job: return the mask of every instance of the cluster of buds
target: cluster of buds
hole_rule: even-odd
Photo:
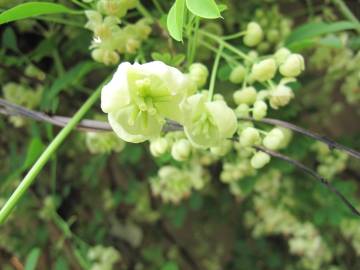
[[[154,195],[161,197],[163,201],[167,202],[178,203],[182,200],[190,196],[192,190],[201,190],[205,185],[209,178],[205,175],[203,170],[201,166],[193,166],[189,169],[180,169],[176,167],[172,166],[163,166],[159,171],[157,176],[151,179],[151,188]]]
[[[4,98],[10,102],[14,103],[27,108],[32,109],[39,105],[42,95],[43,91],[43,87],[40,85],[36,86],[36,89],[32,89],[24,84],[15,83],[13,82],[9,82],[2,87]],[[16,127],[22,127],[25,123],[25,119],[19,116],[14,115],[9,117],[10,122]]]
[[[137,0],[121,0],[117,1],[113,0],[100,0],[97,5],[97,10],[89,10],[85,12],[88,19],[85,27],[94,32],[94,39],[91,46],[93,59],[106,65],[116,65],[120,60],[120,54],[134,54],[139,48],[142,42],[147,39],[151,31],[148,20],[142,19],[133,24],[128,24],[124,27],[120,27],[121,19],[126,14],[129,9],[136,7]]]

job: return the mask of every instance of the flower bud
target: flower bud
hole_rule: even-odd
[[[249,106],[246,104],[241,104],[235,109],[235,113],[237,117],[249,117]]]
[[[198,88],[200,88],[204,86],[207,80],[209,73],[208,68],[204,65],[200,63],[194,63],[189,67],[189,71],[190,79],[191,79],[195,82]]]
[[[251,77],[252,79],[257,81],[262,82],[272,79],[274,77],[277,68],[275,60],[271,58],[270,58],[253,65],[251,72]]]
[[[233,95],[234,100],[237,105],[243,104],[252,105],[256,100],[257,93],[254,87],[245,87],[245,88],[235,91]]]
[[[278,30],[276,29],[269,29],[271,30],[267,31],[266,38],[267,36],[267,40],[273,43],[277,43],[277,40],[278,42],[280,38],[280,34]]]
[[[91,54],[94,60],[98,62],[102,63],[106,65],[113,65],[117,64],[120,60],[119,54],[114,51],[98,48],[98,49],[93,50]]]
[[[263,38],[263,31],[259,24],[255,22],[250,22],[247,26],[246,33],[243,40],[244,44],[249,47],[253,47],[260,43]]]
[[[284,85],[280,85],[276,87],[276,89],[271,92],[270,97],[270,106],[275,109],[277,109],[286,105],[287,105],[294,96],[292,89]]]
[[[302,55],[298,54],[292,54],[288,56],[283,64],[281,64],[279,70],[282,75],[286,77],[295,77],[300,75],[301,73],[305,68],[304,59]]]
[[[279,49],[275,52],[274,57],[274,58],[277,64],[279,65],[285,62],[285,61],[291,53],[287,48],[284,47]]]
[[[260,134],[258,130],[252,127],[248,127],[241,132],[239,141],[241,145],[245,147],[249,147],[259,143],[261,140]]]
[[[266,116],[267,112],[267,108],[268,108],[267,104],[263,101],[261,100],[259,100],[255,102],[253,109],[253,118],[257,120],[260,120]]]
[[[181,139],[178,141],[176,141],[172,147],[171,152],[172,157],[176,160],[179,161],[184,161],[188,159],[190,155],[191,151],[191,145],[189,141],[185,139]]]
[[[246,74],[246,70],[244,66],[240,64],[241,65],[239,65],[233,69],[230,75],[229,79],[231,83],[237,84],[241,83],[244,79]]]
[[[270,157],[267,153],[262,152],[258,152],[252,157],[251,162],[251,166],[256,169],[259,169],[263,167],[268,163],[269,163],[271,158]]]
[[[274,128],[266,135],[263,141],[263,145],[267,148],[271,150],[276,150],[280,148],[282,143],[285,138],[285,137],[282,131],[278,128]]]
[[[257,94],[257,100],[263,100],[267,99],[269,95],[269,91],[267,90],[260,90]]]
[[[154,140],[150,141],[150,150],[151,154],[155,157],[158,157],[164,154],[168,149],[169,145],[167,139],[161,137]]]

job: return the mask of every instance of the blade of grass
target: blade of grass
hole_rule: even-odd
[[[3,225],[8,217],[11,213],[19,201],[34,181],[45,165],[62,143],[76,126],[97,100],[99,97],[101,92],[102,86],[106,83],[108,79],[106,79],[81,107],[75,114],[65,127],[61,130],[37,160],[10,197],[0,211],[0,225]]]

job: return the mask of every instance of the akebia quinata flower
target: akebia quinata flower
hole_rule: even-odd
[[[184,130],[190,142],[196,147],[203,148],[207,148],[220,145],[223,141],[232,137],[237,129],[237,121],[235,113],[223,100],[208,101],[207,94],[201,93],[203,94],[196,94],[187,98],[181,107],[184,115]]]
[[[180,110],[180,103],[185,99],[189,82],[188,77],[175,68],[169,66],[159,61],[155,61],[144,64],[131,64],[127,62],[121,63],[118,68],[111,81],[103,87],[101,95],[101,107],[104,112],[108,114],[108,119],[111,126],[115,133],[122,139],[128,142],[138,143],[159,137],[161,131],[166,119],[170,119],[182,123],[183,118],[183,114]]]

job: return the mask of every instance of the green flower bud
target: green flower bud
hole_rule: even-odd
[[[282,75],[286,77],[296,77],[300,75],[301,73],[305,68],[304,59],[302,55],[298,54],[292,54],[288,56],[283,64],[281,64],[279,70]]]
[[[262,141],[261,140],[260,134],[258,130],[252,127],[248,127],[241,132],[239,141],[241,146],[246,147],[250,147],[254,145],[258,144]]]
[[[267,40],[273,43],[277,43],[280,39],[280,34],[278,30],[276,29],[269,29],[271,30],[267,31],[266,38],[267,36]]]
[[[251,75],[250,75],[252,79],[257,81],[262,82],[272,79],[275,75],[277,67],[275,60],[271,58],[270,58],[253,65],[251,72]]]
[[[87,132],[86,135],[86,145],[91,154],[100,154],[109,153],[112,151],[116,152],[120,152],[123,150],[125,146],[125,142],[119,138],[112,132],[106,132],[102,133],[98,132]]]
[[[278,49],[274,55],[274,58],[276,62],[278,65],[283,64],[288,57],[289,56],[291,55],[290,49],[289,51],[287,48],[280,48],[279,51]]]
[[[263,145],[267,148],[271,150],[276,150],[280,148],[282,143],[285,138],[285,137],[281,129],[277,128],[274,128],[267,134],[263,140]]]
[[[166,153],[169,147],[169,144],[167,139],[161,137],[154,140],[150,141],[150,150],[151,154],[155,157],[158,157]]]
[[[179,161],[184,161],[188,159],[191,153],[191,145],[189,141],[185,139],[180,139],[180,140],[175,142],[172,147],[171,152],[172,157],[176,160]]]
[[[117,64],[120,60],[119,54],[114,51],[107,50],[105,49],[100,48],[93,50],[91,54],[93,59],[98,62],[102,63],[106,65],[113,65]]]
[[[249,47],[253,47],[257,45],[262,41],[263,37],[263,31],[259,24],[255,22],[250,22],[247,26],[246,33],[243,39],[244,44]]]
[[[213,99],[215,101],[225,101],[224,97],[220,94],[219,93],[215,93],[217,94],[214,94]]]
[[[269,91],[267,90],[260,90],[257,94],[257,100],[263,100],[267,99],[269,95]]]
[[[260,53],[264,53],[270,50],[271,46],[272,45],[268,42],[264,41],[262,42],[258,45],[257,49]]]
[[[270,157],[267,153],[262,152],[258,152],[252,157],[251,162],[251,166],[256,169],[259,169],[263,167],[268,163],[269,163],[271,158]]]
[[[194,63],[189,67],[189,71],[190,79],[191,79],[195,82],[198,88],[199,88],[203,87],[206,83],[209,73],[208,68],[204,65],[200,63]]]
[[[267,110],[268,106],[267,105],[264,101],[260,100],[259,100],[255,102],[253,109],[253,118],[257,120],[261,120],[263,118],[267,115]]]
[[[287,147],[290,142],[292,138],[293,133],[292,132],[290,129],[285,128],[281,127],[276,127],[281,130],[284,136],[284,138],[281,143],[278,149],[283,149]]]
[[[270,106],[275,109],[277,109],[280,107],[286,106],[291,100],[294,96],[292,89],[284,85],[279,85],[271,92],[269,102],[270,100]]]
[[[239,65],[233,69],[230,75],[229,79],[231,83],[237,84],[241,83],[244,79],[246,75],[246,70],[244,66],[243,65]]]
[[[229,140],[225,140],[220,146],[212,147],[210,148],[210,152],[215,155],[218,156],[224,156],[231,150],[232,146],[232,142]]]
[[[202,94],[197,94],[187,98],[182,107],[183,114],[185,118],[184,121],[184,130],[187,137],[195,147],[206,148],[220,145],[225,140],[232,137],[237,128],[237,121],[236,116],[233,110],[227,106],[225,102],[221,100],[213,101],[207,101],[207,96]]]
[[[44,80],[46,76],[45,73],[33,65],[28,65],[25,70],[25,74],[30,77],[32,77],[42,81],[43,80]]]
[[[257,93],[254,87],[245,87],[245,88],[235,91],[233,95],[234,100],[237,105],[244,104],[251,105],[256,101]]]
[[[239,117],[248,117],[250,116],[249,111],[250,109],[248,105],[246,104],[240,104],[235,110],[236,116]]]

